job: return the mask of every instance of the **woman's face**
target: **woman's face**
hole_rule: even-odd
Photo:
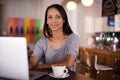
[[[47,23],[49,27],[52,31],[60,31],[61,30],[62,32],[63,28],[62,30],[64,21],[63,19],[59,12],[56,8],[51,8],[48,10],[47,17]]]

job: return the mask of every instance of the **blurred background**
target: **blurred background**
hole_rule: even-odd
[[[36,41],[42,36],[42,32],[44,20],[45,11],[48,6],[55,3],[56,4],[60,4],[64,7],[66,11],[68,16],[69,22],[74,32],[80,36],[80,45],[86,47],[92,46],[94,41],[93,36],[96,34],[94,33],[108,32],[112,32],[119,31],[114,24],[115,24],[114,21],[112,26],[108,24],[108,16],[104,16],[102,13],[103,1],[101,0],[91,0],[94,2],[90,5],[86,5],[84,4],[86,0],[82,1],[84,0],[0,0],[0,36],[24,36],[26,37],[28,42],[28,47],[29,45],[32,50]],[[69,1],[74,1],[73,6],[72,4],[68,4]],[[20,26],[20,19],[22,27],[21,28],[17,26]],[[69,10],[69,5],[73,7],[70,7],[71,10]],[[16,25],[16,29],[15,27],[12,28],[12,25],[15,26]],[[22,23],[22,18],[23,20],[24,23]],[[119,14],[116,15],[119,16]],[[117,18],[119,18],[118,16]],[[15,23],[19,23],[17,24]],[[18,31],[17,29],[18,27]],[[33,41],[30,41],[31,40]]]

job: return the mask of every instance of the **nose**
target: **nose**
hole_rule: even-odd
[[[53,17],[52,22],[57,22],[57,20],[58,19],[54,18]]]

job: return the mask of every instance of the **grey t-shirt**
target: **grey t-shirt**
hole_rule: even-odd
[[[62,47],[56,50],[52,48],[51,47],[49,43],[48,42],[48,38],[42,37],[44,38],[42,38],[36,43],[33,54],[32,53],[32,57],[33,55],[37,57],[38,57],[39,61],[42,61],[44,58],[44,63],[48,63],[47,64],[63,60],[65,59],[67,54],[71,54],[72,55],[76,58],[78,54],[78,50],[80,42],[80,40],[78,36],[75,34],[73,33],[69,35],[67,40],[66,40],[65,44],[61,46]],[[71,69],[71,70],[75,71],[75,67],[76,65],[74,62],[74,64]]]

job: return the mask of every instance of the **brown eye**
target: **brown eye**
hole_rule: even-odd
[[[48,16],[47,19],[52,19],[52,16]]]
[[[62,17],[58,15],[57,14],[56,19],[60,19]]]

